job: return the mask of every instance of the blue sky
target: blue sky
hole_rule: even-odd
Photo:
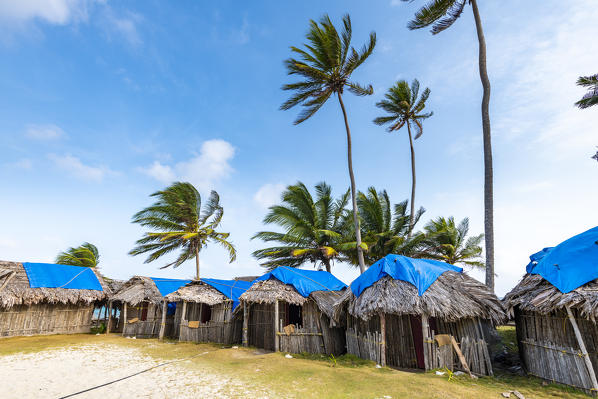
[[[102,272],[117,279],[139,274],[187,278],[193,274],[193,261],[177,269],[158,270],[163,263],[143,264],[143,258],[126,255],[144,230],[130,223],[131,215],[150,203],[148,195],[176,179],[192,181],[206,196],[211,188],[219,191],[225,210],[223,226],[238,249],[238,261],[228,265],[225,251],[214,245],[202,253],[202,275],[221,278],[263,272],[250,254],[262,244],[248,239],[259,229],[268,206],[276,202],[283,187],[300,180],[311,186],[324,179],[339,193],[348,187],[345,134],[337,102],[329,102],[313,119],[293,127],[296,111],[278,111],[287,94],[279,89],[288,80],[281,62],[290,55],[289,46],[303,43],[308,21],[327,13],[337,22],[346,11],[352,16],[355,46],[361,46],[372,29],[379,38],[374,54],[353,77],[359,82],[372,84],[376,94],[367,98],[345,97],[354,138],[354,164],[358,188],[386,188],[395,203],[408,197],[410,188],[408,141],[404,132],[391,135],[370,122],[379,114],[374,104],[397,79],[417,79],[432,90],[428,106],[435,114],[424,124],[424,135],[416,143],[418,183],[416,202],[427,209],[424,220],[440,215],[471,218],[471,233],[483,233],[483,174],[480,109],[481,89],[477,68],[477,43],[470,9],[451,29],[435,37],[426,31],[408,31],[405,26],[418,5],[394,0],[374,2],[198,2],[42,0],[0,1],[0,181],[0,259],[50,262],[59,251],[88,240],[100,247]],[[596,225],[598,165],[590,157],[598,144],[598,108],[581,111],[572,106],[585,92],[574,84],[578,76],[598,73],[598,10],[590,0],[524,2],[510,0],[480,4],[488,46],[488,67],[492,85],[491,114],[494,143],[497,293],[503,295],[521,278],[528,255]],[[335,273],[348,283],[357,271],[338,264]]]

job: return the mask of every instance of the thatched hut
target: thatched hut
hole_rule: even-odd
[[[504,301],[509,317],[514,318],[516,324],[519,353],[525,369],[528,373],[545,379],[595,392],[598,388],[596,371],[598,370],[598,330],[596,323],[598,316],[598,227],[563,242],[554,248],[547,248],[531,256],[525,275],[516,287],[504,297]]]
[[[109,302],[110,314],[107,332],[121,332],[123,336],[133,336],[139,338],[149,338],[158,337],[161,330],[161,324],[164,324],[164,335],[175,338],[178,334],[178,329],[174,322],[176,313],[180,311],[174,304],[169,305],[163,298],[191,281],[191,280],[146,277],[142,276],[134,276],[123,284],[119,291],[112,295]],[[112,320],[115,307],[119,316],[118,320]]]
[[[297,353],[305,352],[312,353],[341,354],[345,351],[344,332],[332,318],[334,302],[339,299],[346,285],[327,272],[304,270],[287,267],[279,267],[258,278],[253,284],[240,298],[243,314],[243,344],[270,350]]]
[[[89,332],[92,324],[92,317],[95,306],[104,302],[110,291],[100,274],[92,268],[51,264],[0,261],[0,337],[46,334],[81,333]]]
[[[405,368],[429,370],[446,367],[453,369],[457,360],[457,368],[469,369],[476,374],[492,374],[492,366],[485,334],[491,325],[503,321],[505,315],[500,301],[486,286],[462,272],[461,268],[441,262],[427,259],[414,259],[397,255],[388,255],[374,264],[356,279],[335,306],[335,317],[339,322],[346,321],[347,352],[383,365]],[[464,356],[467,367],[459,360]]]
[[[179,316],[175,321],[179,326],[179,341],[210,342],[228,344],[241,343],[242,322],[242,314],[238,312],[233,314],[234,309],[239,305],[238,297],[251,286],[251,282],[240,280],[225,280],[202,278],[191,282],[165,297],[168,302],[176,302],[181,309]]]

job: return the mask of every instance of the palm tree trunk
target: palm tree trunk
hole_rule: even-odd
[[[407,126],[410,146],[411,156],[412,181],[412,185],[410,206],[409,229],[408,234],[408,238],[411,237],[412,232],[413,228],[414,216],[414,210],[416,182],[415,161],[415,156],[412,136],[410,128],[410,124],[408,121]]]
[[[199,280],[200,278],[200,272],[199,253],[199,248],[198,246],[195,250],[196,269],[196,279]]]
[[[494,292],[494,241],[493,218],[493,174],[491,136],[491,130],[489,112],[490,90],[490,82],[488,77],[486,61],[486,45],[480,16],[476,0],[471,0],[471,3],[474,16],[479,44],[479,70],[481,82],[483,87],[482,112],[483,134],[484,168],[484,196],[485,214],[484,212],[485,236],[486,272],[486,285]]]
[[[338,92],[338,98],[343,114],[346,129],[347,139],[347,148],[348,166],[350,178],[352,199],[353,216],[356,235],[356,243],[360,273],[365,272],[365,265],[362,246],[361,248],[361,235],[357,209],[355,181],[352,164],[352,151],[351,134],[348,122],[347,115],[344,104],[342,100],[342,96],[340,92]]]
[[[331,271],[330,259],[326,258],[323,259],[324,266],[325,264],[326,271],[330,273]]]

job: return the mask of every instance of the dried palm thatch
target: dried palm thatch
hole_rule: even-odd
[[[112,292],[101,275],[97,270],[92,269],[96,275],[104,291],[80,289],[52,288],[31,288],[29,282],[27,275],[22,263],[16,262],[0,261],[0,287],[4,286],[0,292],[0,308],[8,309],[16,305],[32,305],[40,303],[61,304],[71,304],[84,303],[88,304],[106,299],[111,292]]]
[[[130,305],[135,306],[142,302],[149,302],[157,305],[162,303],[163,297],[160,292],[155,283],[151,278],[143,276],[134,276],[123,284],[121,289],[109,298],[113,301],[119,301]]]
[[[203,303],[212,306],[223,302],[230,299],[216,289],[202,281],[195,280],[182,287],[166,296],[167,301],[172,302],[184,301],[198,303]]]
[[[318,291],[312,292],[308,298],[303,297],[292,285],[286,284],[274,278],[267,280],[255,282],[247,291],[240,296],[240,300],[249,303],[257,303],[272,304],[279,300],[296,305],[303,306],[308,299],[313,299],[323,313],[332,318],[335,302],[340,299],[342,295],[342,291]]]
[[[342,321],[345,317],[345,312],[362,319],[367,320],[380,313],[402,315],[412,314],[417,315],[425,314],[432,317],[440,318],[450,322],[465,318],[478,318],[490,320],[497,325],[506,319],[504,309],[500,301],[486,286],[464,273],[448,271],[440,276],[426,291],[422,296],[418,296],[417,288],[410,283],[400,280],[396,280],[389,276],[384,277],[363,291],[360,297],[356,297],[349,288],[334,306],[334,318],[338,321]]]
[[[507,310],[508,317],[514,317],[514,311],[517,306],[522,310],[536,312],[543,314],[547,314],[564,309],[568,306],[577,310],[581,316],[594,321],[598,318],[598,280],[594,280],[568,293],[564,294],[549,282],[539,275],[533,274],[526,274],[516,287],[505,296],[503,302]]]

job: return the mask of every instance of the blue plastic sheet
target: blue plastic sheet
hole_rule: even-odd
[[[206,278],[201,278],[200,280],[205,283],[211,286],[233,301],[233,310],[239,305],[239,298],[246,290],[250,288],[253,282],[242,281],[238,280],[225,280]]]
[[[96,275],[91,268],[75,266],[43,263],[22,263],[28,278],[30,287],[33,288],[54,288],[77,289],[83,289],[104,291]]]
[[[563,293],[567,293],[593,280],[598,278],[598,226],[566,240],[553,248],[546,248],[538,253],[530,256],[531,261],[526,269],[528,273],[540,275]]]
[[[351,290],[356,297],[359,297],[364,290],[385,276],[390,276],[394,279],[409,282],[417,288],[419,297],[432,285],[441,274],[448,271],[462,272],[462,268],[444,262],[427,259],[418,259],[397,255],[390,254],[379,260],[371,266],[362,274],[351,283]]]
[[[192,281],[190,280],[173,279],[163,278],[159,278],[151,277],[152,281],[153,280],[162,296],[165,296],[177,290]]]
[[[284,266],[280,266],[268,273],[256,279],[256,281],[263,281],[274,277],[283,283],[291,285],[296,289],[299,294],[306,298],[314,291],[333,291],[342,290],[348,286],[329,273],[325,271],[303,270]]]

